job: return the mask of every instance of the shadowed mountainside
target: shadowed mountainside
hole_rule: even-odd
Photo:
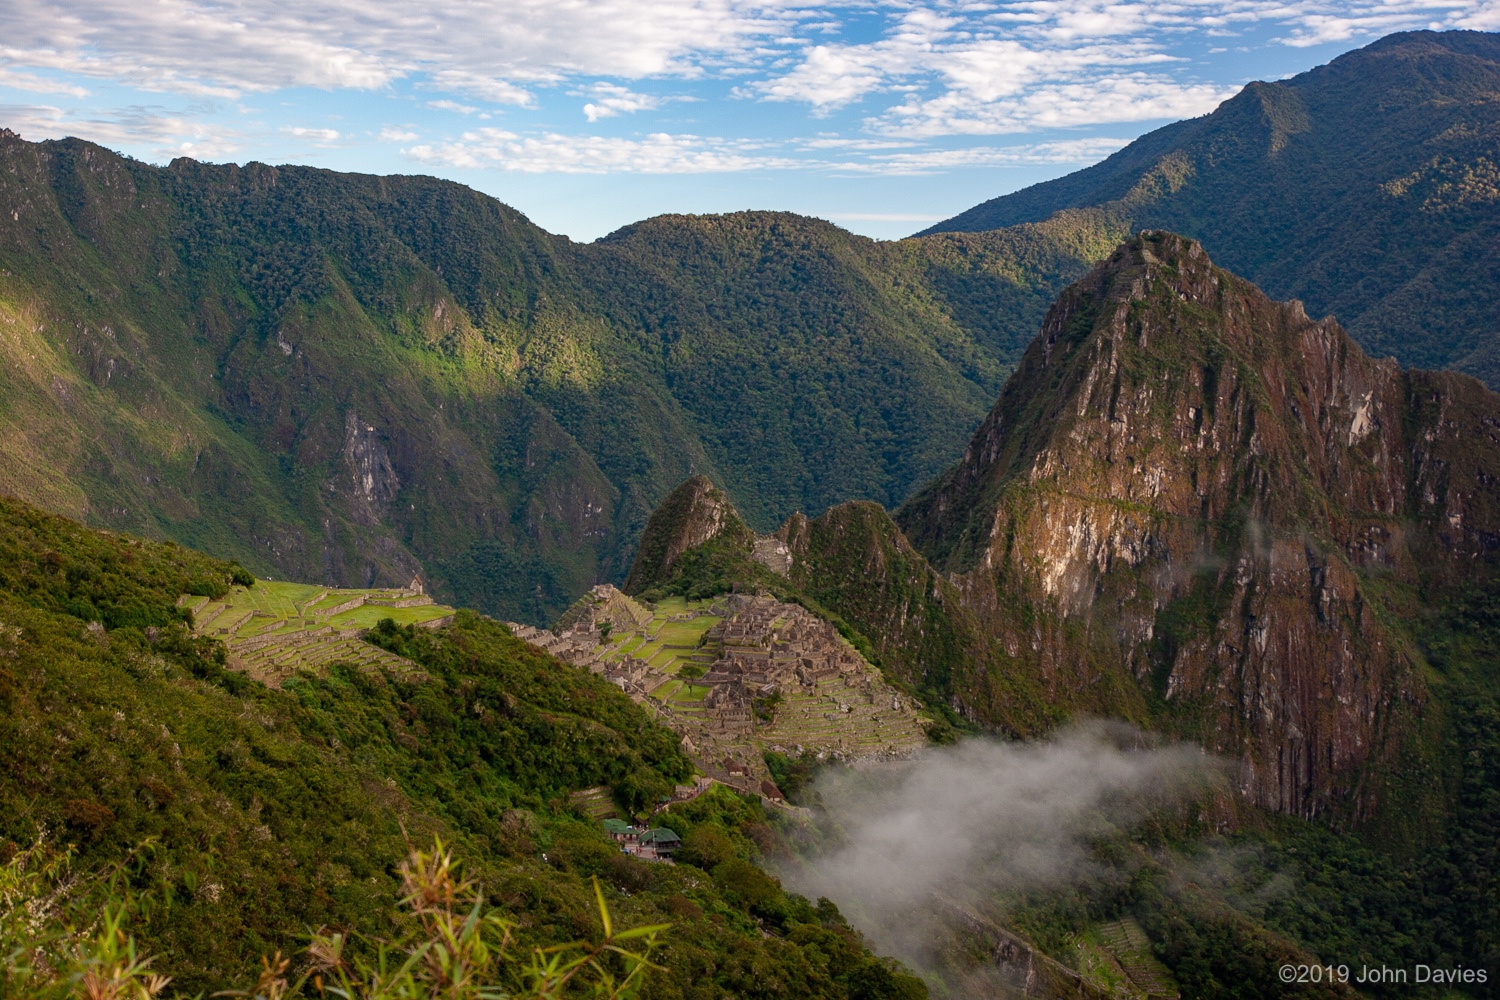
[[[716,474],[752,520],[768,528],[789,514],[859,495],[894,505],[947,462],[977,421],[1064,279],[1096,252],[1065,227],[881,245],[814,220],[774,213],[652,219],[585,247],[546,233],[506,206],[459,185],[416,176],[382,178],[295,167],[140,164],[78,139],[34,144],[0,131],[0,489],[96,524],[171,538],[238,559],[256,573],[346,586],[403,585],[421,573],[441,596],[511,617],[546,622],[592,582],[623,576],[645,517],[675,483],[697,470]]]

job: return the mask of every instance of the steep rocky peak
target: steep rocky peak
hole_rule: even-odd
[[[1077,691],[1093,682],[1079,664],[1111,664],[1212,723],[1199,736],[1241,762],[1240,788],[1257,803],[1310,816],[1340,800],[1367,815],[1375,799],[1354,789],[1360,766],[1397,745],[1371,721],[1426,699],[1408,645],[1375,610],[1381,587],[1406,583],[1431,594],[1483,584],[1500,558],[1500,399],[1466,376],[1410,370],[1365,356],[1333,319],[1311,320],[1298,302],[1274,302],[1253,285],[1213,265],[1198,243],[1167,233],[1143,231],[1063,293],[959,464],[905,505],[897,519],[913,545],[946,573],[986,632],[1056,689]]]
[[[1314,322],[1297,302],[1275,303],[1252,285],[1214,266],[1198,242],[1169,233],[1145,231],[1133,237],[1062,294],[958,465],[908,503],[899,519],[918,546],[948,569],[965,570],[983,559],[996,533],[996,514],[1006,490],[1026,485],[1094,496],[1102,500],[1146,505],[1174,517],[1221,519],[1240,509],[1266,520],[1316,519],[1331,493],[1336,502],[1391,516],[1404,504],[1406,470],[1379,428],[1399,429],[1406,385],[1398,365],[1368,359],[1331,318]]]
[[[643,534],[637,556],[625,585],[625,591],[634,594],[666,580],[674,564],[686,552],[721,537],[729,536],[749,546],[754,537],[725,493],[706,476],[697,475],[684,482],[671,492],[653,512]]]

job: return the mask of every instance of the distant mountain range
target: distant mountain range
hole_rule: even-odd
[[[1208,116],[1161,127],[1093,167],[989,201],[926,230],[924,234],[986,231],[1062,217],[1114,227],[1167,229],[1199,239],[1217,262],[1255,282],[1277,298],[1300,298],[1312,316],[1334,315],[1371,355],[1394,356],[1404,365],[1462,370],[1500,387],[1500,35],[1470,31],[1397,33],[1286,81],[1253,83]]]
[[[183,159],[158,169],[77,140],[31,144],[0,133],[0,489],[96,524],[174,539],[240,560],[257,574],[343,585],[404,585],[421,573],[443,597],[507,617],[545,623],[596,580],[622,577],[647,514],[674,484],[694,471],[714,474],[759,525],[856,496],[894,505],[948,462],[979,419],[1058,289],[1104,248],[1053,236],[1049,227],[882,245],[810,219],[769,213],[651,219],[584,247],[543,232],[513,210],[462,186],[427,178],[378,178],[297,167],[210,166]]]
[[[623,579],[649,511],[690,474],[710,475],[756,530],[854,498],[894,508],[959,455],[1059,291],[1140,227],[1164,227],[1199,238],[1219,262],[1320,315],[1330,311],[1370,353],[1429,368],[1455,367],[1488,379],[1497,320],[1495,140],[1500,128],[1495,35],[1399,34],[1284,83],[1252,85],[1209,117],[1160,129],[1095,167],[983,205],[919,238],[879,244],[815,220],[775,213],[651,218],[587,246],[548,234],[494,199],[434,178],[360,176],[299,167],[140,164],[78,139],[34,144],[0,134],[0,489],[96,525],[174,539],[240,561],[256,574],[346,586],[401,586],[419,574],[443,600],[542,625],[594,582]]]

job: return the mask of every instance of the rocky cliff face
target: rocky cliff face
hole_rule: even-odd
[[[1198,243],[1169,234],[1148,232],[1130,241],[1062,296],[960,462],[897,513],[911,542],[945,573],[1003,653],[988,669],[1038,678],[1046,688],[1080,690],[1127,673],[1187,731],[1240,763],[1241,791],[1259,806],[1314,815],[1337,799],[1371,806],[1362,778],[1366,764],[1392,751],[1397,733],[1426,698],[1417,657],[1399,625],[1398,603],[1490,574],[1499,537],[1500,399],[1466,376],[1409,371],[1365,356],[1332,319],[1311,320],[1297,303],[1277,303],[1211,263]]]
[[[1500,548],[1500,398],[1467,376],[1406,370],[1365,356],[1332,319],[1312,321],[1297,302],[1279,303],[1211,263],[1199,244],[1170,233],[1134,237],[1062,296],[960,461],[892,517],[876,504],[847,502],[814,519],[794,515],[773,535],[756,538],[706,479],[686,482],[653,517],[629,587],[706,592],[734,584],[783,591],[837,616],[863,635],[885,669],[982,726],[1019,734],[1037,733],[1070,716],[1096,713],[1178,731],[1237,762],[1240,790],[1250,803],[1295,814],[1368,816],[1379,800],[1373,775],[1387,774],[1404,738],[1415,733],[1429,697],[1410,619],[1493,577]]]
[[[747,548],[751,545],[754,537],[726,495],[706,477],[699,475],[688,480],[673,490],[649,518],[638,552],[625,586],[627,593],[635,593],[671,580],[676,563],[684,553],[718,539]]]

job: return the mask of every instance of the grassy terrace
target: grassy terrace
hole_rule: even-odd
[[[435,622],[451,616],[454,610],[405,591],[385,589],[347,590],[292,583],[261,581],[251,588],[235,587],[221,600],[185,596],[178,602],[193,612],[196,632],[225,641],[232,666],[273,685],[299,670],[320,671],[335,662],[344,661],[408,673],[414,665],[346,633],[370,628],[387,616],[400,624]]]
[[[763,748],[773,746],[833,751],[857,756],[910,749],[924,742],[920,717],[908,706],[892,709],[893,692],[873,667],[867,669],[868,691],[851,689],[842,678],[822,682],[814,695],[800,690],[784,690],[772,723],[757,723],[752,733],[731,734],[712,727],[703,703],[711,688],[681,675],[684,666],[706,667],[715,654],[700,648],[705,634],[722,620],[709,612],[715,600],[688,601],[679,596],[660,600],[645,628],[617,633],[601,654],[604,661],[616,661],[628,656],[648,662],[656,679],[650,691],[651,701],[670,709],[671,725],[690,736],[704,761],[719,761],[727,751],[757,761]],[[686,620],[671,620],[688,613],[695,616]]]
[[[689,602],[680,597],[666,598],[655,606],[653,617],[642,632],[632,632],[616,636],[612,645],[603,655],[603,660],[614,661],[628,655],[645,660],[656,670],[673,677],[696,651],[704,635],[722,619],[707,613],[713,602],[706,600]],[[699,615],[690,621],[671,621],[672,616],[696,611]],[[706,693],[706,688],[694,686],[700,700]],[[659,691],[676,682],[668,682]]]

